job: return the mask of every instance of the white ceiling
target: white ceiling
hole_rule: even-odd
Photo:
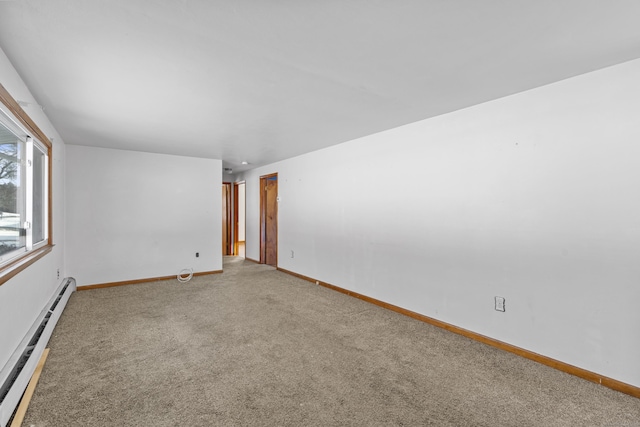
[[[640,57],[640,0],[323,0],[102,0],[0,0],[0,44],[66,143],[223,159],[224,165],[238,171],[300,154]]]

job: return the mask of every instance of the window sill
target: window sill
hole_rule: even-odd
[[[0,268],[0,286],[31,265],[48,253],[52,251],[54,245],[47,245],[31,251],[24,256]]]

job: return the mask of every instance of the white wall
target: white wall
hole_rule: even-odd
[[[279,173],[279,267],[352,290],[619,380],[640,387],[640,227],[640,165],[640,59],[488,103],[391,130],[250,171],[237,178],[247,182],[247,257],[259,260],[259,175]],[[493,310],[495,295],[506,297],[506,313]]]
[[[221,235],[221,205],[222,165],[220,160],[207,159],[68,145],[66,174],[67,188],[67,272],[77,279],[77,286],[176,275],[184,268],[193,268],[195,272],[222,270]],[[194,257],[197,251],[201,257]]]
[[[42,110],[33,104],[23,108],[31,118],[52,141],[53,145],[52,195],[53,235],[54,250],[0,286],[0,369],[4,366],[57,288],[65,276],[64,265],[64,177],[65,145]],[[2,50],[0,50],[0,83],[7,89],[14,99],[34,103],[36,102],[26,86]],[[60,279],[56,278],[58,269],[60,270]]]
[[[246,215],[245,208],[246,198],[245,189],[246,187],[244,183],[238,185],[238,216],[238,236],[237,240],[241,242],[245,241],[245,223]]]

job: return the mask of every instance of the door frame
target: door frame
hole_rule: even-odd
[[[260,264],[266,264],[266,183],[269,178],[276,177],[277,181],[278,174],[277,172],[266,175],[260,176]],[[276,242],[276,264],[277,266],[278,252],[277,248],[278,244],[278,237],[276,232],[275,240]],[[276,229],[277,227],[277,205],[276,203]]]
[[[233,182],[233,218],[234,222],[233,229],[233,255],[238,256],[239,254],[239,238],[238,240],[239,232],[239,185],[245,185],[245,217],[244,221],[245,227],[245,236],[246,234],[246,181]],[[246,252],[246,246],[245,249]]]

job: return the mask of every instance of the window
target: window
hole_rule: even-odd
[[[49,162],[51,144],[21,108],[8,94],[0,84],[0,273],[0,285],[51,249],[50,237],[49,192],[50,179]]]
[[[15,251],[26,247],[26,235],[21,232],[22,223],[26,220],[24,191],[24,156],[25,144],[3,124],[0,124],[0,263],[6,258],[10,258]]]

